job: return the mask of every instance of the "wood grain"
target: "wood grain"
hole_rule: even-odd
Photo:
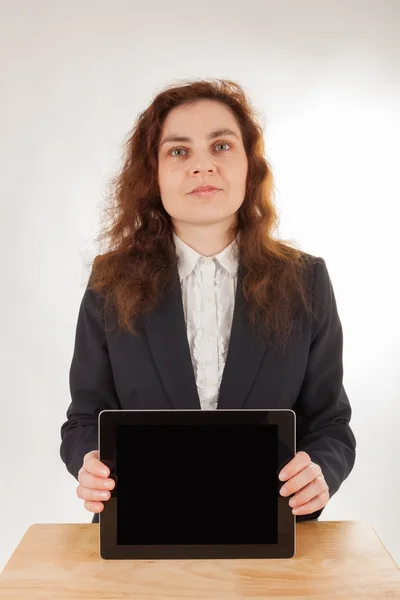
[[[88,600],[133,598],[147,600],[174,600],[184,598],[192,600],[212,600],[262,598],[286,600],[317,600],[400,599],[400,570],[371,526],[363,521],[311,521],[296,524],[296,555],[291,559],[205,560],[142,560],[106,561],[99,556],[99,524],[35,524],[28,529],[0,575],[0,599],[49,599]]]

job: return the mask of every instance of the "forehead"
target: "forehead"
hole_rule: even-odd
[[[161,133],[163,135],[178,134],[187,135],[191,137],[198,136],[202,136],[214,130],[225,128],[230,128],[240,136],[240,129],[234,115],[231,110],[220,102],[209,100],[201,100],[193,104],[182,105],[171,110],[167,116],[163,124]]]

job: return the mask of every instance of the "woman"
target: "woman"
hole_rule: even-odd
[[[98,413],[105,409],[228,409],[291,408],[297,415],[297,453],[280,478],[287,482],[280,492],[297,503],[298,520],[316,519],[354,467],[356,442],[349,424],[352,410],[342,383],[342,330],[326,262],[273,237],[279,219],[272,199],[273,183],[270,166],[264,156],[263,131],[242,88],[232,81],[194,81],[163,90],[139,117],[126,146],[126,159],[120,174],[115,178],[108,213],[112,220],[99,238],[108,240],[106,251],[95,258],[79,311],[74,352],[70,372],[71,403],[67,411],[67,421],[61,426],[61,458],[79,483],[77,493],[96,523],[114,484],[109,478],[109,469],[98,460],[97,437]]]

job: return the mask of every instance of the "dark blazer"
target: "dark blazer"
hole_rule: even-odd
[[[220,389],[218,409],[290,408],[296,412],[296,450],[308,452],[312,461],[320,465],[332,497],[352,470],[355,460],[356,440],[349,425],[352,411],[342,382],[343,376],[342,355],[343,337],[333,289],[324,258],[314,257],[315,261],[308,280],[314,314],[297,313],[291,338],[285,350],[273,348],[247,322],[248,312],[241,287],[244,272],[240,263],[229,347]],[[186,331],[179,278],[177,270],[174,286],[157,308],[143,317],[139,338],[118,328],[108,331],[111,317],[101,313],[103,299],[87,287],[81,302],[77,323],[74,351],[70,371],[70,388],[72,401],[66,413],[67,421],[62,424],[60,455],[68,470],[77,479],[85,453],[98,448],[98,413],[106,409],[201,409]],[[323,513],[321,509],[309,515],[297,515],[297,521],[316,519]],[[95,513],[92,522],[99,522],[99,515]]]

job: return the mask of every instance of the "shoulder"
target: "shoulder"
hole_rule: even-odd
[[[325,259],[323,257],[315,255],[303,251],[301,252],[302,258],[302,263],[308,276],[310,281],[311,287],[314,292],[316,288],[326,285],[329,275]]]
[[[311,307],[315,322],[319,322],[325,318],[329,317],[329,315],[335,307],[335,297],[332,284],[331,279],[326,261],[322,256],[314,255],[304,252],[302,254],[304,269],[304,276],[306,280],[307,292],[311,300]]]

